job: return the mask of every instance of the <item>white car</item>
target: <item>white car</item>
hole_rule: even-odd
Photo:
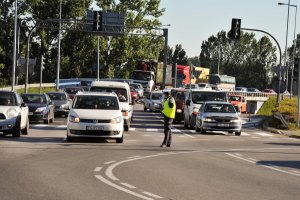
[[[82,137],[100,138],[111,139],[115,139],[117,143],[123,143],[124,120],[119,101],[117,96],[115,93],[97,92],[88,92],[86,93],[78,94],[75,96],[71,110],[69,112],[67,126],[67,141],[71,141],[75,138]]]
[[[4,135],[8,134],[12,134],[12,136],[16,137],[20,137],[21,133],[26,136],[29,132],[29,124],[28,111],[29,113],[28,106],[24,104],[23,100],[19,94],[13,91],[0,91],[0,132],[3,132]]]

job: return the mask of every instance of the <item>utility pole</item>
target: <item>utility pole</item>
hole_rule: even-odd
[[[164,60],[163,75],[163,81],[162,88],[161,87],[162,91],[165,87],[166,77],[167,59],[168,55],[167,54],[168,38],[168,30],[169,29],[165,28],[163,30],[163,35],[165,40],[164,53]]]
[[[18,1],[16,0],[15,1],[15,12],[14,29],[14,36],[13,53],[13,59],[12,76],[12,91],[15,90],[15,84],[16,80],[15,82],[16,74],[16,56],[17,58],[16,54],[17,32],[17,26],[18,20],[17,22],[18,16],[18,11],[17,13],[18,8],[17,3],[18,5]]]

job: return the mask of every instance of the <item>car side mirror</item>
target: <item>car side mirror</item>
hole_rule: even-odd
[[[186,100],[186,105],[189,106],[190,106],[190,100]]]

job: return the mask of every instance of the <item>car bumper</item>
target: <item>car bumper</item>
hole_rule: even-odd
[[[228,123],[224,124],[216,123],[210,123],[204,122],[202,126],[203,129],[209,131],[227,131],[240,132],[242,128],[242,125],[237,123]]]
[[[108,138],[122,138],[123,134],[123,123],[115,124],[100,124],[80,123],[73,123],[69,122],[67,126],[67,136],[74,137],[89,137]],[[97,131],[96,128],[93,130],[87,128],[90,126],[97,127]]]
[[[35,122],[39,121],[46,120],[48,119],[48,114],[38,114],[32,113],[34,114],[29,114],[28,117],[29,117],[29,121],[37,121]]]
[[[55,114],[62,115],[67,115],[69,112],[69,110],[59,108],[55,108],[54,111]]]
[[[0,120],[0,132],[3,131],[8,131],[14,128],[16,124],[17,120],[17,117],[13,117],[13,118],[2,120]]]

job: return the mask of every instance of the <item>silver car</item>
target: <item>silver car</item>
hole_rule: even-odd
[[[208,131],[228,131],[228,133],[232,133],[235,132],[235,135],[241,135],[242,124],[241,122],[240,113],[236,111],[233,105],[227,102],[219,102],[210,101],[203,103],[196,118],[196,123],[195,128],[196,132],[200,132],[204,134]]]
[[[147,111],[148,109],[153,112],[158,111],[160,111],[162,108],[162,104],[163,92],[161,91],[154,91],[150,93],[149,93],[144,100],[144,111]]]
[[[54,104],[55,108],[54,109],[54,114],[57,115],[63,115],[67,116],[72,105],[72,100],[69,96],[68,93],[64,92],[49,92],[47,93],[51,100]]]

